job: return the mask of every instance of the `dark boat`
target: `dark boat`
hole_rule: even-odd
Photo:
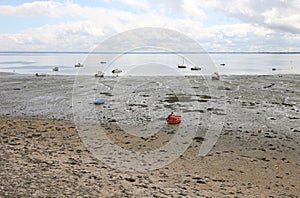
[[[120,69],[116,69],[112,70],[112,73],[117,75],[116,76],[118,76],[118,74],[122,72],[122,70]]]
[[[178,65],[178,68],[186,68],[186,66],[184,65]]]
[[[193,67],[192,66],[191,70],[196,71],[197,70],[201,70],[201,68],[199,67],[195,67],[197,66]]]
[[[75,67],[83,67],[83,64],[79,63],[78,63],[73,66]]]

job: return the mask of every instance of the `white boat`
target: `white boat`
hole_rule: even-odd
[[[122,72],[123,71],[119,69],[116,69],[112,70],[112,73],[117,75],[116,76],[118,76],[118,74]]]
[[[180,66],[178,63],[178,68],[182,68],[182,69],[187,67],[184,63],[184,56],[183,58],[183,62]]]
[[[220,80],[220,76],[219,73],[215,72],[212,76],[212,80]]]
[[[77,67],[83,67],[84,65],[80,63],[78,63],[73,66]]]
[[[55,67],[51,70],[55,71],[59,71],[59,68],[57,67]]]
[[[104,73],[102,71],[98,71],[95,75],[95,77],[104,77]]]
[[[35,73],[35,76],[40,77],[45,77],[47,75],[44,73]]]

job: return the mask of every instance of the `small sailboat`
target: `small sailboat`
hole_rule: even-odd
[[[95,77],[104,77],[104,72],[100,71],[98,71],[95,75]]]
[[[84,65],[80,63],[78,63],[73,66],[77,67],[83,67]]]
[[[180,66],[178,63],[178,68],[182,68],[182,69],[187,67],[184,63],[184,56],[183,58],[183,62]]]
[[[51,70],[55,71],[59,71],[59,67],[55,67]]]

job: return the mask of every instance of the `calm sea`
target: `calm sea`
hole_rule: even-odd
[[[171,75],[175,74],[192,75],[209,75],[216,72],[227,75],[256,75],[285,74],[300,74],[300,53],[218,53],[200,54],[194,53],[190,54],[186,53],[133,53],[120,54],[116,53],[97,53],[73,52],[0,52],[0,72],[12,72],[24,74],[31,74],[40,73],[61,75],[94,74],[98,71],[104,71],[106,75],[112,75],[111,71],[117,68],[122,70],[122,74],[135,75]],[[177,64],[183,64],[187,65],[187,69],[178,69]],[[189,69],[196,66],[202,69],[195,72]],[[73,67],[79,62],[85,66],[81,68]],[[53,71],[53,67],[58,67],[60,71]]]

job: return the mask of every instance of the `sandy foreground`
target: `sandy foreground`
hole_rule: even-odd
[[[53,76],[44,78],[36,78],[31,76],[9,75],[3,73],[0,77],[0,94],[1,98],[0,107],[0,171],[0,197],[180,197],[300,197],[300,130],[299,121],[300,75],[266,76],[233,76],[224,77],[224,86],[227,107],[226,112],[207,108],[204,112],[212,111],[225,118],[225,123],[217,143],[207,156],[202,157],[198,156],[199,148],[204,140],[205,126],[200,125],[199,130],[191,145],[178,159],[164,167],[156,170],[146,172],[128,172],[115,169],[95,158],[87,149],[80,138],[75,124],[72,120],[71,105],[67,105],[71,99],[72,77]],[[162,133],[156,134],[146,138],[137,138],[127,134],[116,127],[114,122],[106,122],[105,127],[109,138],[125,149],[136,150],[156,148],[174,136],[168,128]]]

